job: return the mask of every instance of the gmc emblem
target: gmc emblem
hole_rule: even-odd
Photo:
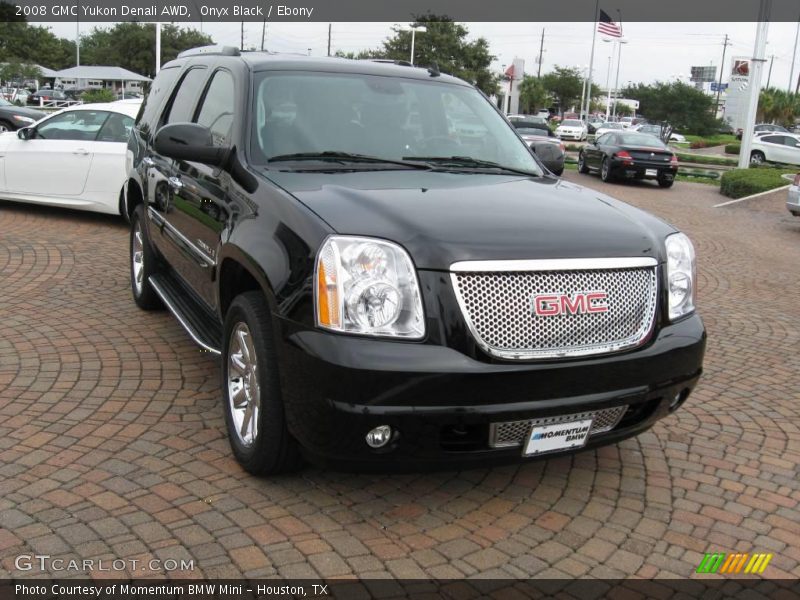
[[[531,309],[533,314],[541,317],[563,315],[570,315],[596,313],[604,313],[609,311],[607,292],[595,291],[593,292],[577,292],[571,295],[565,294],[540,294],[531,296]]]

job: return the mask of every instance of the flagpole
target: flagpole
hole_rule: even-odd
[[[593,33],[588,76],[586,97],[585,101],[585,111],[583,105],[581,108],[581,119],[588,118],[588,114],[591,102],[592,76],[596,37],[599,14],[599,0],[596,0],[594,20],[593,23]]]

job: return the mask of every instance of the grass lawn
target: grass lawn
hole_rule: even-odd
[[[686,135],[684,136],[689,143],[700,141],[704,142],[711,146],[716,145],[723,145],[738,141],[734,134],[715,134],[708,136]]]

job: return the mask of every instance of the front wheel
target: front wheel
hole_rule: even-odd
[[[0,120],[0,133],[14,131],[14,127],[9,122],[4,120]]]
[[[750,163],[754,165],[760,165],[764,163],[766,159],[764,153],[760,151],[751,151]]]
[[[273,340],[270,311],[262,292],[247,292],[236,297],[226,315],[224,326],[222,381],[226,421],[230,443],[235,457],[245,470],[256,475],[284,473],[298,469],[301,461],[298,447],[287,428]]]

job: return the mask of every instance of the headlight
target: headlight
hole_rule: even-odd
[[[695,252],[692,244],[688,237],[682,233],[671,234],[666,239],[667,265],[667,278],[669,305],[669,320],[674,320],[691,313],[695,310],[696,270]]]
[[[420,290],[414,266],[407,252],[397,244],[377,239],[347,236],[329,236],[317,255],[315,278],[315,294],[316,322],[318,326],[335,331],[358,334],[418,339],[424,336],[425,328]]]
[[[17,115],[13,115],[12,118],[18,122],[30,124],[35,123],[35,119],[23,116]]]

